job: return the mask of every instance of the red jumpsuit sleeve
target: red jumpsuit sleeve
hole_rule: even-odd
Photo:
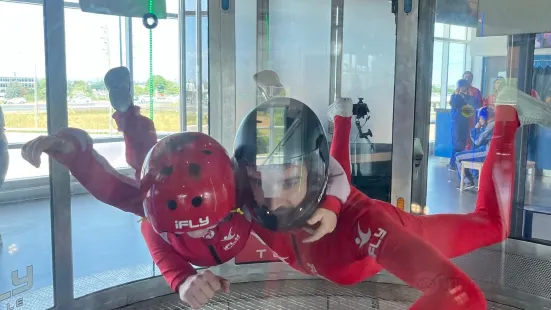
[[[93,142],[89,135],[83,130],[72,128],[66,128],[57,134],[73,145],[75,150],[72,154],[65,154],[54,152],[47,152],[49,155],[68,168],[73,176],[97,199],[105,203],[124,211],[129,212],[141,217],[145,216],[143,210],[141,194],[138,181],[132,179],[119,173],[108,163],[106,159],[97,153],[93,148]]]
[[[322,208],[326,209],[335,213],[335,214],[339,215],[340,212],[342,207],[342,203],[339,200],[339,199],[334,196],[331,196],[327,195],[322,202],[321,207]]]
[[[351,191],[350,185],[348,177],[343,168],[336,159],[331,156],[329,162],[328,172],[329,176],[325,198],[320,207],[332,211],[338,215],[340,212],[342,204],[346,202]]]
[[[416,310],[425,310],[440,309],[453,310],[465,309],[478,310],[486,309],[486,300],[477,285],[462,271],[432,246],[411,232],[407,231],[398,221],[393,219],[388,211],[382,210],[386,206],[374,205],[358,219],[354,225],[358,232],[352,238],[355,242],[361,259],[369,257],[373,258],[384,268],[411,286],[423,292],[422,297],[409,309]],[[441,229],[447,229],[444,225]]]
[[[149,151],[157,142],[157,137],[154,122],[140,113],[140,106],[133,106],[129,111],[121,113],[116,111],[113,115],[118,127],[118,130],[123,133],[126,147],[126,159],[128,164],[135,169],[136,180],[140,178],[141,171],[143,163]]]
[[[179,286],[190,276],[197,273],[194,267],[175,251],[175,249],[158,234],[153,229],[150,223],[144,220],[141,225],[141,231],[154,262],[157,266],[165,279],[169,285],[174,291],[178,291]]]

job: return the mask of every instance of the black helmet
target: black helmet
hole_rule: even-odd
[[[266,228],[279,231],[302,227],[315,211],[325,192],[328,179],[329,150],[325,132],[316,114],[305,104],[295,99],[279,97],[263,103],[258,106],[245,117],[238,129],[234,147],[234,155],[237,165],[237,180],[238,196],[244,206],[248,208],[253,218]]]

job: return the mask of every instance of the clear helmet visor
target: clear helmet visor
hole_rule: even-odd
[[[327,144],[323,128],[316,115],[303,103],[287,98],[278,98],[261,105],[246,118],[239,129],[235,156],[240,170],[252,197],[252,215],[266,227],[275,230],[284,230],[298,227],[305,223],[305,218],[315,211],[324,193],[327,182]]]

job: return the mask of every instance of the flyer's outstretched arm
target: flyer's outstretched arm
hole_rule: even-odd
[[[84,130],[73,128],[65,128],[55,135],[51,136],[41,136],[26,143],[22,148],[22,157],[34,166],[39,168],[41,153],[46,153],[68,168],[74,177],[97,199],[124,211],[133,213],[138,216],[144,216],[142,204],[142,198],[138,181],[121,174],[110,165],[107,160],[93,149],[93,140]]]

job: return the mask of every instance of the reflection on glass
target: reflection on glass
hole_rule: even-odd
[[[14,31],[5,27],[0,30],[0,36],[4,42],[9,42],[9,48],[0,48],[0,104],[4,117],[6,132],[5,132],[8,143],[22,143],[47,132],[46,120],[46,88],[44,50],[42,6],[37,6],[0,2],[0,17],[7,22],[17,22],[11,14],[15,11],[21,11],[25,16],[25,21],[28,27]],[[10,165],[7,172],[6,180],[21,179],[49,175],[48,165],[42,165],[38,170],[20,157],[20,149],[9,149]],[[47,161],[47,156],[42,156],[43,162]]]
[[[86,130],[98,138],[103,136],[118,135],[116,128],[111,121],[111,108],[109,102],[108,93],[103,80],[105,73],[111,68],[120,65],[120,50],[119,17],[112,16],[84,13],[77,9],[65,9],[66,31],[67,78],[68,82],[67,90],[68,94],[69,119],[69,126]]]
[[[366,102],[377,116],[370,119],[366,125],[373,130],[373,143],[392,144],[392,121],[393,117],[395,50],[396,40],[394,36],[389,34],[395,27],[395,22],[390,10],[390,3],[383,1],[374,1],[368,2],[357,0],[346,0],[344,4],[344,16],[343,47],[343,62],[342,97],[352,97],[355,103],[359,97],[364,97]],[[370,29],[385,29],[385,31],[365,31],[366,28],[353,26],[360,22]],[[357,131],[353,127],[352,136],[357,137]],[[361,144],[363,140],[359,139],[355,141]],[[370,16],[368,20],[363,17]]]
[[[283,0],[281,1],[271,1],[269,9],[270,17],[268,28],[268,54],[270,58],[263,64],[264,68],[272,70],[276,72],[285,88],[287,95],[305,103],[312,108],[321,119],[326,129],[328,124],[325,114],[325,109],[328,104],[329,93],[330,59],[331,50],[330,41],[331,9],[331,1],[325,0],[309,0],[303,1]]]
[[[236,9],[235,10],[236,18],[235,16],[236,29],[235,33],[236,43],[236,77],[236,124],[239,125],[244,116],[256,106],[256,85],[252,77],[257,72],[256,53],[256,39],[257,33],[256,29],[257,21],[257,0],[244,0],[235,2]]]
[[[122,138],[112,117],[114,111],[109,100],[109,93],[104,83],[105,74],[112,68],[122,66],[121,33],[119,18],[114,16],[84,13],[76,9],[65,9],[66,20],[68,99],[69,127],[84,129],[95,140],[94,150],[120,172],[134,178],[134,174],[126,160],[124,142],[101,143],[99,139],[109,135]],[[74,288],[74,297],[80,297],[101,290],[144,278],[153,276],[152,262],[140,232],[137,215],[123,212],[94,198],[90,194],[71,196]],[[90,187],[91,182],[99,184],[111,184],[99,176],[106,169],[101,165],[94,165],[95,158],[85,163],[78,160],[90,155],[90,150],[83,150],[78,156],[69,160],[69,164],[73,163],[72,172],[81,176],[82,184],[75,181],[73,185],[73,194],[85,192],[83,183]],[[143,80],[142,72],[148,72],[148,56],[142,59],[138,48],[133,48],[136,89]],[[165,27],[170,24],[171,20],[162,20],[155,35],[160,42],[167,31]],[[135,44],[142,44],[139,29],[135,26],[133,30]],[[91,170],[96,179],[82,178],[82,171]],[[110,198],[124,193],[109,193]],[[176,43],[169,50],[178,49]],[[177,51],[173,59],[178,60]],[[170,54],[162,56],[170,59]],[[162,62],[157,64],[162,70]],[[105,198],[105,188],[101,197]],[[167,43],[173,40],[165,39]],[[143,42],[145,47],[149,42]]]
[[[431,102],[430,113],[429,146],[429,155],[427,181],[427,201],[425,209],[432,214],[445,213],[462,213],[471,212],[476,200],[476,191],[471,189],[462,191],[458,190],[460,180],[458,176],[456,162],[450,159],[453,149],[457,148],[459,152],[464,151],[465,147],[457,146],[452,137],[454,132],[452,118],[451,102],[453,94],[458,90],[457,84],[467,70],[473,72],[473,87],[480,88],[482,77],[482,59],[475,54],[471,54],[470,45],[475,45],[469,33],[475,31],[472,27],[476,26],[476,20],[471,18],[477,14],[466,14],[477,10],[468,9],[468,1],[460,1],[438,0],[437,5],[433,53]],[[474,126],[475,118],[471,116],[467,121],[467,130]],[[467,133],[465,144],[470,140]],[[443,204],[443,200],[449,202]]]
[[[352,165],[352,184],[369,196],[379,200],[390,201],[390,186],[392,171],[392,140],[394,92],[395,86],[400,87],[399,83],[395,85],[395,56],[396,38],[394,34],[396,29],[394,16],[391,12],[391,4],[387,1],[377,1],[345,0],[343,13],[342,82],[341,97],[351,97],[354,103],[358,102],[358,98],[363,98],[371,111],[372,117],[368,120],[364,118],[359,120],[359,126],[353,123],[350,138],[350,149]],[[369,140],[360,137],[360,132],[364,133],[373,132]],[[380,29],[383,31],[366,31],[366,29]],[[365,27],[357,27],[358,23]],[[366,20],[365,16],[371,17]]]
[[[528,155],[526,165],[526,177],[524,207],[529,212],[525,212],[525,225],[531,229],[525,231],[525,237],[530,238],[539,242],[551,242],[551,231],[549,224],[551,221],[551,201],[549,200],[551,189],[551,161],[549,161],[551,133],[551,129],[538,126],[530,126],[528,137]],[[535,55],[535,66],[532,79],[533,96],[537,96],[548,105],[551,101],[551,67],[547,62],[537,61],[543,56]]]
[[[10,144],[25,142],[46,132],[45,85],[45,67],[43,29],[43,6],[0,1],[0,19],[7,25],[26,25],[21,27],[0,27],[0,36],[4,45],[0,49],[0,107],[3,113],[0,128],[0,173],[7,169],[6,182],[1,182],[0,199],[0,309],[32,309],[43,310],[53,307],[53,285],[50,205],[48,180],[49,168],[47,157],[42,156],[42,166],[37,169],[22,159],[20,148],[9,150],[9,169],[3,160],[6,155],[4,133]]]
[[[208,81],[209,72],[208,67],[208,16],[201,16],[202,27],[201,32],[202,37],[201,42],[202,57],[200,66],[202,74],[202,80],[200,84],[196,82],[197,77],[196,73],[197,67],[197,21],[196,16],[185,16],[186,42],[186,92],[187,124],[187,131],[198,131],[197,122],[198,124],[198,112],[197,93],[199,90],[202,94],[202,120],[203,128],[202,132],[208,133],[208,104],[209,100]]]
[[[139,19],[133,19],[132,33],[133,37],[133,54],[134,62],[133,66],[134,92],[134,101],[141,109],[141,114],[148,117],[153,116],[158,132],[172,133],[181,131],[179,118],[180,108],[179,54],[178,33],[178,19],[161,20],[153,33],[153,48],[150,50],[149,37],[149,30],[144,27]],[[152,55],[153,62],[152,66],[153,76],[152,84],[150,86],[150,51]],[[153,90],[153,103],[150,102],[150,90]],[[188,111],[188,120],[190,116]]]

